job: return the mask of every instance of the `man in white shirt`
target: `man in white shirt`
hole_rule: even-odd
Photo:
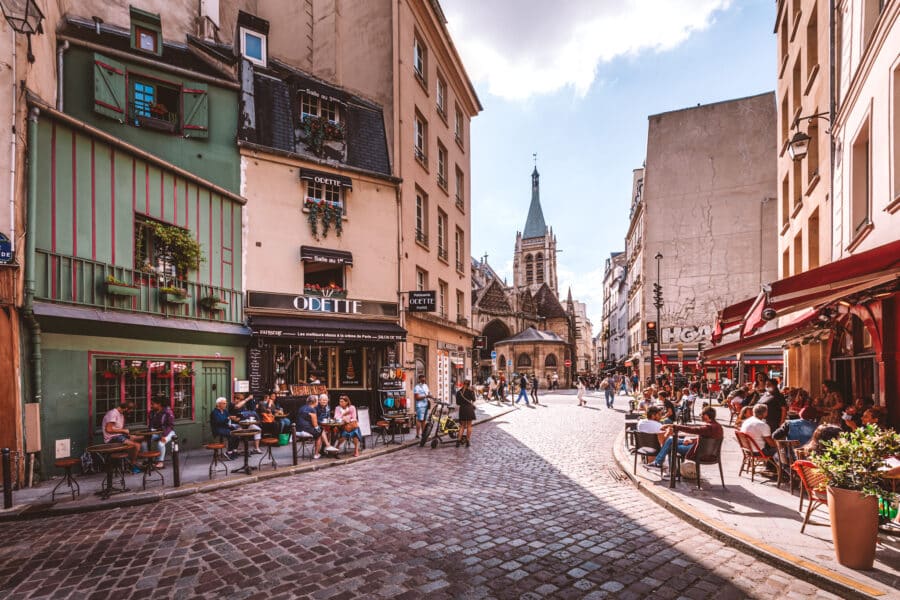
[[[755,404],[753,410],[753,416],[744,420],[741,426],[741,432],[746,434],[753,440],[764,455],[771,457],[776,453],[776,445],[774,440],[771,436],[771,429],[765,419],[766,418],[768,409],[766,405],[760,404]]]
[[[637,432],[656,434],[660,445],[664,442],[667,436],[660,421],[662,409],[656,406],[652,406],[647,409],[647,418],[638,421],[636,428]]]
[[[424,374],[418,375],[418,381],[413,390],[414,401],[416,416],[416,440],[420,437],[423,431],[429,402],[428,398],[431,396],[429,388],[426,383],[426,378]]]

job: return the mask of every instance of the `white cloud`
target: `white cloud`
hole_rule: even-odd
[[[560,0],[551,3],[544,0],[442,0],[449,27],[471,78],[475,81],[486,82],[488,91],[493,95],[512,100],[523,100],[535,95],[551,93],[569,85],[580,97],[586,94],[594,81],[599,64],[624,55],[633,55],[642,51],[663,51],[676,47],[694,32],[705,29],[712,23],[716,11],[727,9],[733,0]]]

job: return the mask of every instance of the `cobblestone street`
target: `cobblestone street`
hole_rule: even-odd
[[[834,597],[731,548],[677,519],[642,495],[615,466],[610,446],[621,427],[622,413],[602,408],[603,400],[592,396],[589,408],[576,408],[573,395],[550,397],[550,406],[519,410],[476,428],[471,448],[415,448],[339,468],[138,507],[14,523],[4,527],[5,543],[0,553],[0,596],[7,598],[296,598],[604,598],[783,598]]]

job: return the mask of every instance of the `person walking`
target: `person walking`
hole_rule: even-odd
[[[606,407],[611,409],[613,406],[614,400],[616,392],[616,383],[614,378],[610,375],[605,379],[603,388],[605,393]]]
[[[519,383],[519,392],[518,396],[513,404],[518,404],[519,401],[524,399],[526,406],[531,406],[529,402],[528,393],[528,381],[524,373],[520,376]]]
[[[577,392],[578,406],[584,406],[587,404],[584,398],[585,390],[585,385],[583,379],[579,377],[576,384]]]
[[[473,422],[476,416],[475,411],[476,398],[474,392],[471,388],[471,382],[467,378],[463,383],[463,387],[456,393],[456,402],[459,406],[459,430],[456,445],[458,447],[463,444],[468,448],[470,444]]]
[[[531,396],[533,401],[535,405],[539,405],[538,394],[538,378],[534,374],[531,379]]]
[[[431,396],[429,388],[426,382],[426,378],[424,374],[418,375],[418,383],[414,387],[413,392],[416,417],[416,439],[419,439],[423,431],[429,404],[429,399]]]

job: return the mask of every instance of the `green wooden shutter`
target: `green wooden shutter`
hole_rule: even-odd
[[[183,126],[183,137],[208,138],[209,111],[208,100],[208,89],[206,85],[200,83],[186,82],[183,91],[183,107],[184,111]]]
[[[94,110],[99,114],[116,120],[122,123],[126,121],[126,81],[125,68],[123,64],[100,54],[94,54]]]

